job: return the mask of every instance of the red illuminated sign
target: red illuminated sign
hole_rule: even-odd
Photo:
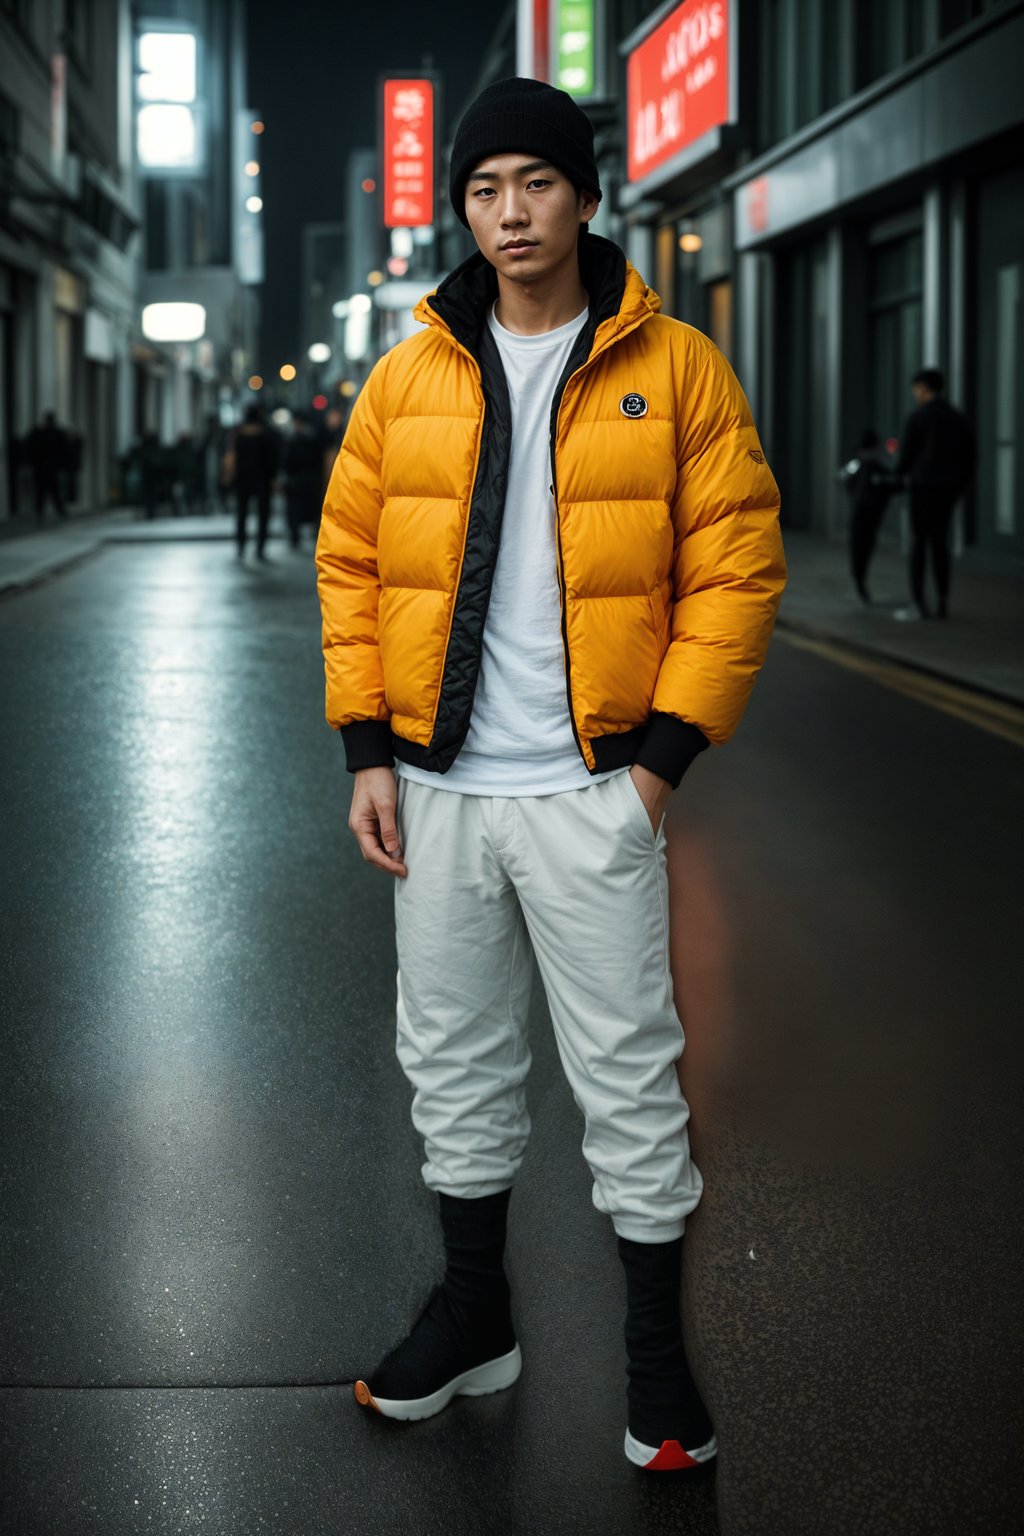
[[[729,0],[686,0],[629,55],[627,77],[628,129],[628,173],[630,181],[639,181],[707,132],[729,121]]]
[[[427,226],[434,223],[434,85],[430,79],[387,79],[383,85],[383,143],[384,223],[387,228]]]

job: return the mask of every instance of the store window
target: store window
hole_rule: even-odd
[[[844,94],[845,58],[845,39],[853,23],[849,4],[821,4],[819,0],[758,0],[758,128],[759,146],[764,149],[792,134],[837,104]]]
[[[1005,4],[1005,0],[939,0],[939,22],[940,36],[944,38],[979,17]]]
[[[974,502],[977,542],[993,553],[1024,559],[1024,170],[1013,170],[982,179],[976,189],[976,215],[974,361],[975,393],[973,417],[979,450]]]
[[[923,357],[923,234],[919,227],[894,236],[891,224],[869,230],[868,273],[868,325],[870,396],[868,409],[871,419],[864,422],[879,432],[883,440],[900,437],[903,423],[911,407],[911,378],[923,366],[939,364],[940,360]]]
[[[819,523],[836,470],[827,460],[827,434],[820,414],[829,394],[829,333],[828,246],[824,237],[780,255],[778,266],[778,354],[780,391],[774,413],[772,454],[776,477],[783,488],[783,514],[787,525],[809,529]]]

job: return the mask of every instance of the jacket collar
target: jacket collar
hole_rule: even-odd
[[[590,298],[589,330],[592,339],[587,353],[591,356],[659,311],[660,300],[631,265],[620,248],[603,237],[587,234],[581,237],[579,246],[581,277]],[[414,312],[414,319],[443,331],[476,356],[479,350],[479,337],[488,313],[499,293],[494,267],[477,251],[445,278],[436,291],[422,298]]]

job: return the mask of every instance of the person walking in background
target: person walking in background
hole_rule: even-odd
[[[909,483],[912,541],[909,569],[912,604],[896,610],[896,619],[911,621],[933,617],[926,599],[926,565],[929,550],[937,596],[936,617],[948,617],[951,563],[949,541],[954,505],[970,483],[976,459],[975,437],[966,417],[945,399],[943,374],[935,368],[924,368],[913,377],[912,388],[917,407],[906,420],[896,473]]]
[[[305,413],[297,410],[293,416],[293,430],[284,447],[282,462],[285,484],[289,538],[293,550],[299,547],[302,526],[312,526],[315,536],[318,529],[323,492],[322,473],[323,450],[319,436]]]
[[[68,435],[57,423],[55,413],[49,410],[27,436],[24,452],[32,472],[37,522],[44,523],[47,503],[52,501],[58,517],[64,519],[67,515],[61,484],[67,469],[69,449]]]
[[[396,878],[399,1060],[415,1090],[412,1115],[426,1145],[425,1182],[437,1195],[448,1269],[408,1336],[354,1387],[358,1403],[395,1420],[429,1418],[458,1394],[478,1395],[512,1386],[521,1363],[503,1260],[508,1202],[531,1130],[524,1094],[530,1059],[526,1023],[534,953],[564,1068],[583,1116],[595,1207],[612,1219],[626,1280],[627,1459],[653,1471],[692,1467],[716,1454],[715,1433],[686,1361],[680,1309],[683,1230],[701,1195],[676,1064],[684,1046],[669,970],[664,815],[670,794],[698,753],[733,734],[764,657],[786,572],[778,525],[779,496],[742,391],[722,353],[695,329],[659,314],[660,302],[616,245],[587,232],[601,197],[591,122],[567,93],[528,78],[492,84],[462,118],[451,153],[450,202],[479,249],[415,309],[423,328],[378,361],[358,399],[325,499],[317,557],[330,725],[340,730],[354,784],[349,823],[366,861]]]
[[[257,512],[256,550],[258,559],[264,560],[271,507],[271,497],[278,459],[277,437],[265,421],[260,406],[250,405],[246,410],[244,421],[235,433],[233,449],[234,457],[233,472],[236,500],[236,541],[238,558],[243,558],[245,551],[249,502],[255,499]]]
[[[871,599],[867,583],[867,576],[880,525],[890,498],[898,483],[894,478],[876,432],[871,428],[862,432],[856,456],[847,462],[838,473],[851,499],[850,537],[849,541],[851,572],[858,595],[865,605],[870,605]]]
[[[166,483],[165,454],[156,431],[150,427],[143,431],[137,454],[137,461],[144,518],[148,520],[156,519]]]

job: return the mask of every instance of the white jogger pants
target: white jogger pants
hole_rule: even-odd
[[[580,789],[546,797],[491,799],[399,781],[399,830],[409,876],[395,885],[399,968],[397,1052],[414,1090],[413,1121],[425,1144],[424,1178],[429,1188],[467,1199],[509,1188],[522,1161],[530,1129],[524,1088],[530,1065],[527,1019],[534,953],[544,985],[561,1061],[586,1125],[583,1150],[594,1179],[594,1206],[611,1216],[617,1234],[635,1240],[660,1242],[678,1237],[700,1197],[703,1182],[689,1155],[686,1106],[675,1070],[684,1039],[673,1001],[668,955],[667,888],[664,835],[655,833],[628,772]]]

